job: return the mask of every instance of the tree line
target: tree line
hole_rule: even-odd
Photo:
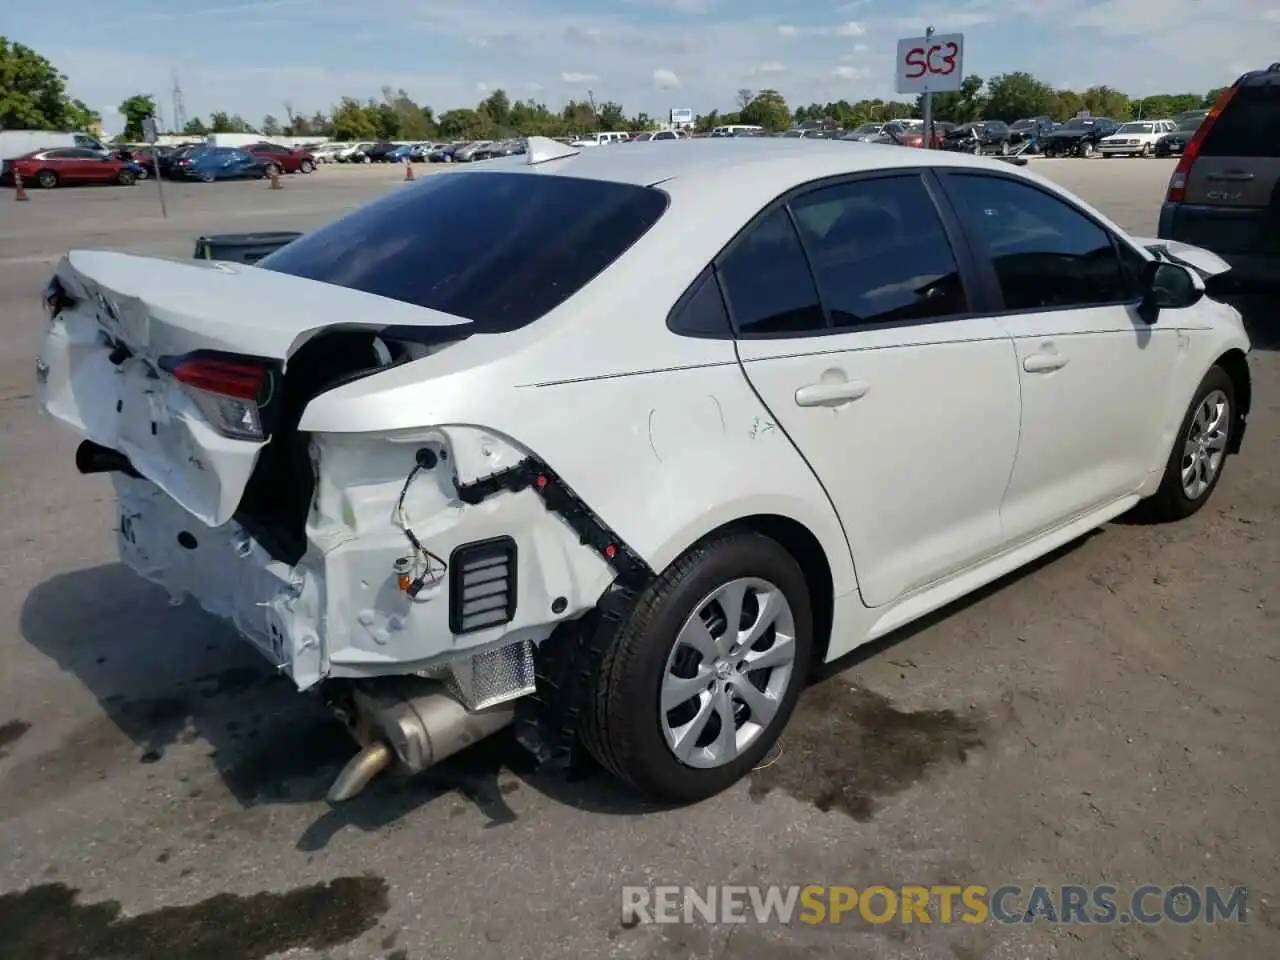
[[[344,97],[327,112],[297,112],[291,102],[283,101],[281,115],[269,114],[255,124],[239,115],[216,111],[171,132],[199,138],[211,133],[250,133],[268,138],[277,136],[329,138],[347,141],[383,140],[486,139],[520,135],[562,136],[600,131],[637,131],[655,128],[659,121],[645,113],[629,114],[618,102],[573,98],[557,110],[538,100],[512,100],[503,89],[494,90],[473,107],[454,108],[437,114],[431,106],[418,104],[404,89],[383,88],[379,98]],[[1044,115],[1060,121],[1085,112],[1118,120],[1165,117],[1212,105],[1222,89],[1134,98],[1104,85],[1081,91],[1057,89],[1026,72],[1017,71],[984,79],[974,74],[965,78],[961,91],[933,95],[933,118],[958,123],[984,119],[1013,120]],[[34,50],[0,36],[0,129],[84,130],[102,121],[95,112],[66,93],[66,78]],[[702,132],[722,124],[755,124],[776,132],[798,124],[822,124],[849,128],[865,122],[920,117],[923,102],[874,99],[817,103],[792,108],[778,89],[738,89],[733,106],[724,111],[712,110],[695,118],[695,127]],[[142,140],[142,120],[148,116],[162,117],[154,98],[144,93],[126,98],[117,108],[125,121],[121,142]]]

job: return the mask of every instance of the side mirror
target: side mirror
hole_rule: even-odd
[[[1205,287],[1199,276],[1189,269],[1180,265],[1163,261],[1150,261],[1147,266],[1145,274],[1146,285],[1141,311],[1142,318],[1148,323],[1155,323],[1161,309],[1181,309],[1189,307],[1198,302],[1205,294]]]

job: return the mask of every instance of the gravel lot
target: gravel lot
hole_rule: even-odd
[[[386,782],[338,812],[326,807],[323,792],[352,749],[345,733],[221,625],[189,606],[177,607],[115,563],[108,482],[75,474],[72,440],[39,419],[32,397],[32,364],[43,325],[36,298],[58,253],[74,245],[186,256],[199,233],[312,227],[400,183],[402,170],[378,166],[287,177],[277,193],[256,182],[168,187],[169,219],[160,218],[155,185],[37,192],[23,205],[0,202],[0,628],[0,955],[9,960],[345,958],[839,958],[1276,957],[1280,946],[1280,834],[1277,830],[1280,633],[1280,358],[1275,304],[1250,304],[1256,401],[1244,452],[1232,461],[1210,507],[1183,525],[1155,528],[1119,523],[867,653],[808,692],[773,764],[733,791],[688,810],[642,808],[604,778],[573,782],[531,775],[505,740],[491,742],[410,783]],[[869,925],[859,919],[836,926],[621,926],[623,883],[705,884],[722,882],[872,884],[1162,884],[1248,886],[1249,922],[1242,926]],[[1162,161],[1032,161],[1136,233],[1151,234],[1170,165]]]

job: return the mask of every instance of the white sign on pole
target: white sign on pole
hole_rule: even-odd
[[[963,33],[943,35],[938,34],[928,37],[907,38],[898,40],[896,64],[896,91],[900,94],[920,94],[960,91],[963,80]]]
[[[158,139],[158,134],[156,122],[153,116],[145,116],[142,121],[142,128],[144,141],[149,144],[155,144]]]
[[[694,114],[692,109],[686,108],[672,108],[670,111],[670,121],[673,125],[690,124],[694,122]]]

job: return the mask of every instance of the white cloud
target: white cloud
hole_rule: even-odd
[[[599,80],[599,75],[580,72],[561,72],[561,80],[566,83],[582,83],[591,82]]]
[[[541,84],[537,82],[528,82],[524,85],[526,90],[536,93],[545,90],[545,87]]]
[[[787,24],[777,25],[777,31],[780,36],[788,38],[803,36],[824,36],[845,37],[860,36],[866,34],[866,28],[858,22],[851,21],[836,25],[802,26]]]
[[[854,53],[867,53],[871,48],[865,43],[858,43],[853,45],[852,49]]]
[[[871,71],[867,68],[863,68],[846,65],[839,65],[832,72],[832,76],[845,80],[854,80],[866,78],[870,75]]]
[[[783,63],[773,61],[758,64],[750,69],[751,74],[756,75],[761,75],[778,74],[786,72],[787,68]]]
[[[1273,8],[1262,12],[1261,19],[1268,22],[1280,22],[1280,8]]]
[[[488,83],[484,81],[479,81],[474,85],[478,93],[488,93],[492,89]]]
[[[655,69],[652,76],[654,87],[661,90],[670,90],[678,88],[682,85],[680,79],[672,70],[664,68]]]

